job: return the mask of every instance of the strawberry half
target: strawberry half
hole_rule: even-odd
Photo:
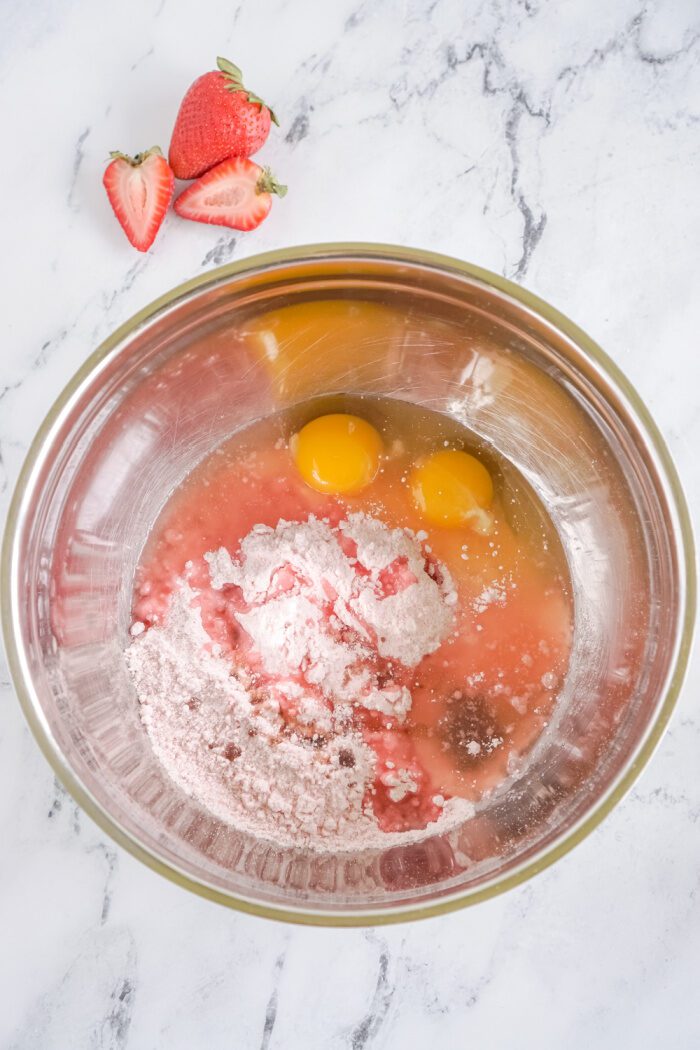
[[[174,193],[174,175],[158,146],[149,150],[132,157],[119,152],[111,152],[112,160],[105,171],[103,181],[113,211],[132,245],[140,251],[145,252],[152,246]]]
[[[232,156],[249,157],[261,148],[268,136],[271,122],[278,123],[275,114],[259,97],[244,87],[240,69],[228,60],[218,57],[217,61],[218,71],[211,71],[198,78],[188,90],[180,106],[170,144],[169,162],[176,177],[182,179],[197,178],[215,165]]]
[[[284,197],[288,188],[278,184],[268,168],[264,169],[247,158],[236,157],[219,164],[187,188],[176,200],[174,207],[177,214],[184,218],[200,222],[226,226],[239,230],[251,230],[258,226],[270,211],[273,193]]]

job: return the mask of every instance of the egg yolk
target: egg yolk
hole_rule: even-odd
[[[492,518],[487,509],[493,500],[493,484],[490,474],[480,461],[467,452],[455,450],[443,450],[433,454],[418,464],[411,473],[410,485],[415,505],[431,523],[445,527],[459,527],[468,524],[478,532],[489,533],[492,523]]]
[[[378,471],[383,445],[379,433],[371,424],[359,417],[348,414],[330,414],[318,417],[305,425],[291,440],[290,447],[297,468],[307,484],[316,490],[324,493],[337,494],[358,492],[372,482]]]

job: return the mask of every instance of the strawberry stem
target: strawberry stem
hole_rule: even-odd
[[[242,84],[242,74],[241,69],[225,58],[217,57],[217,65],[220,71],[224,73],[232,79],[237,81]]]
[[[287,192],[287,186],[278,183],[268,166],[263,171],[256,184],[256,194],[267,193],[273,193],[281,197],[285,196]]]
[[[228,60],[219,56],[216,61],[218,69],[224,76],[227,82],[226,85],[227,89],[233,92],[244,92],[249,102],[259,105],[260,109],[265,108],[269,111],[271,120],[279,127],[279,122],[274,112],[261,98],[244,87],[243,82],[243,76],[240,68]]]
[[[139,153],[132,157],[120,151],[111,151],[109,155],[111,160],[122,159],[132,166],[137,167],[146,160],[149,156],[154,155],[163,156],[162,151],[157,145],[147,150]]]

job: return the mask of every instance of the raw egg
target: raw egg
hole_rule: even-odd
[[[364,419],[354,415],[338,413],[320,416],[306,424],[291,440],[290,447],[295,464],[306,483],[317,491],[330,494],[353,493],[358,492],[372,482],[378,471],[383,445],[378,431]]]
[[[456,450],[441,450],[428,457],[415,466],[411,474],[410,485],[414,501],[417,507],[431,523],[445,527],[460,527],[468,524],[478,532],[486,533],[490,531],[493,517],[487,512],[493,499],[493,484],[489,472],[477,458],[467,452]]]

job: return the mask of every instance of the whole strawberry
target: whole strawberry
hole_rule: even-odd
[[[211,71],[198,78],[190,87],[180,106],[170,144],[169,163],[176,177],[182,179],[197,178],[215,165],[231,157],[249,157],[258,151],[267,139],[271,122],[278,123],[275,113],[256,95],[243,86],[241,69],[220,56],[217,60],[218,71]]]

